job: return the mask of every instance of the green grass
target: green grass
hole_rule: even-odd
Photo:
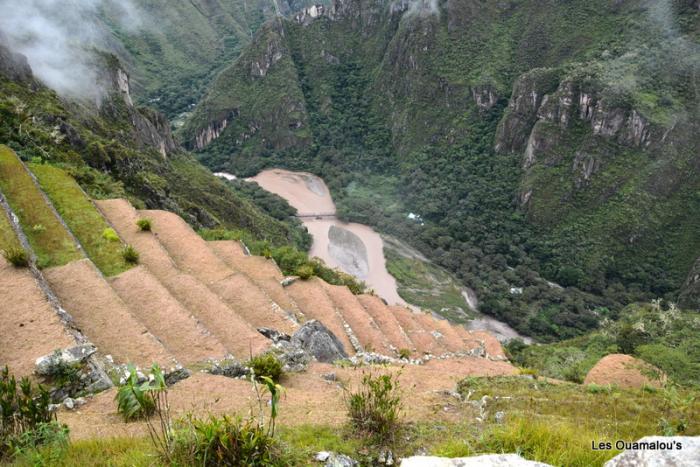
[[[433,264],[414,258],[408,258],[389,248],[385,248],[386,263],[388,272],[397,279],[398,292],[401,297],[409,303],[419,306],[424,309],[433,311],[443,316],[453,322],[464,323],[469,319],[469,308],[461,292],[460,284],[446,271]]]
[[[0,250],[6,250],[20,247],[19,242],[12,228],[9,220],[4,212],[0,212]]]
[[[47,194],[66,223],[82,244],[88,256],[106,276],[114,276],[132,267],[124,259],[122,253],[123,245],[119,242],[112,241],[103,234],[109,226],[103,217],[82,191],[74,179],[60,168],[42,164],[29,164],[29,168],[36,176],[42,188]]]
[[[81,258],[82,256],[75,243],[44,200],[39,190],[12,150],[5,146],[0,146],[0,188],[20,220],[21,225],[37,257],[37,263],[39,267],[59,266]]]

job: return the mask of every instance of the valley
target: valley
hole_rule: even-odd
[[[244,466],[403,467],[534,465],[560,466],[695,465],[700,453],[700,0],[445,0],[331,0],[316,4],[309,0],[3,0],[0,31],[0,466]],[[644,449],[661,441],[677,449]]]
[[[264,171],[250,179],[263,188],[280,196],[286,200],[297,210],[297,214],[314,239],[309,252],[310,256],[320,258],[331,267],[336,267],[366,283],[368,287],[391,305],[406,305],[405,301],[399,296],[395,279],[386,269],[384,254],[384,243],[379,234],[367,226],[355,223],[346,223],[339,221],[335,215],[336,209],[330,193],[323,180],[311,174],[294,172],[277,169]]]

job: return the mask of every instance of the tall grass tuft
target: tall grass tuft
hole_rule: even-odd
[[[386,374],[375,376],[370,372],[363,373],[360,386],[357,391],[346,395],[346,404],[351,424],[356,429],[362,433],[374,438],[379,442],[391,441],[399,425],[400,414],[402,407],[401,397],[398,379],[398,375]]]
[[[29,257],[27,253],[23,248],[19,247],[11,247],[6,250],[2,250],[2,256],[11,264],[15,267],[18,268],[28,267],[29,263]]]

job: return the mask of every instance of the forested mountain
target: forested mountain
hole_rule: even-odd
[[[136,94],[140,100],[161,111],[170,118],[174,118],[196,103],[217,71],[237,57],[242,49],[250,43],[255,32],[268,19],[278,15],[289,15],[312,2],[304,0],[134,0],[101,2],[97,17],[113,35],[113,49],[129,67]]]
[[[602,318],[615,318],[626,303],[660,297],[697,308],[697,266],[690,272],[700,253],[700,157],[698,132],[700,51],[700,5],[696,0],[482,1],[473,0],[425,1],[340,0],[329,6],[313,6],[288,18],[278,17],[264,24],[237,60],[219,74],[177,136],[209,166],[249,176],[267,165],[312,170],[327,179],[345,217],[371,224],[406,239],[478,291],[482,310],[508,322],[521,331],[545,339],[570,337],[595,327]],[[408,213],[418,214],[423,223],[407,218]]]

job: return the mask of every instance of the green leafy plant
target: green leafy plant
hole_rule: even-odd
[[[402,359],[409,359],[411,354],[411,353],[410,349],[404,348],[403,348],[399,350],[399,358]]]
[[[346,404],[351,424],[354,428],[363,433],[375,438],[380,442],[384,442],[392,438],[398,428],[402,404],[398,379],[399,375],[385,374],[374,376],[371,372],[363,373],[360,386],[357,391],[346,395]]]
[[[11,264],[15,267],[20,268],[29,266],[29,257],[27,253],[23,248],[19,247],[11,247],[6,250],[2,250],[2,256]]]
[[[140,255],[133,246],[127,244],[122,251],[123,259],[128,263],[133,264],[137,264],[139,261]]]
[[[110,228],[107,228],[103,230],[102,235],[103,238],[111,242],[116,242],[120,241],[120,239],[118,235],[114,229]]]
[[[152,224],[150,219],[144,218],[142,218],[137,220],[136,224],[140,230],[146,232],[150,232],[152,229]]]
[[[283,366],[279,359],[274,354],[267,352],[269,353],[260,354],[252,357],[245,365],[252,369],[255,379],[262,381],[264,378],[268,378],[274,382],[278,382],[283,374]]]
[[[147,418],[151,416],[156,410],[156,404],[148,393],[148,386],[140,383],[137,372],[135,367],[129,365],[129,375],[124,384],[120,386],[115,397],[117,404],[117,410],[126,422],[133,420]]]
[[[35,447],[52,441],[56,432],[65,432],[65,428],[60,427],[55,421],[55,416],[49,409],[51,401],[49,393],[43,386],[39,385],[35,388],[28,379],[24,378],[18,383],[6,366],[0,373],[0,461],[10,457],[27,447]]]

